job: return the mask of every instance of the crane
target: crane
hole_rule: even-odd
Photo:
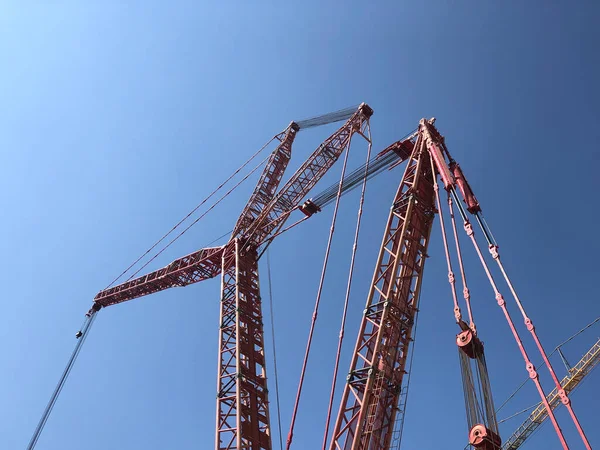
[[[439,213],[448,268],[448,277],[454,302],[454,314],[461,331],[457,336],[457,346],[464,356],[463,381],[469,428],[469,443],[477,449],[490,450],[499,449],[501,442],[498,433],[482,344],[478,336],[473,317],[453,211],[455,205],[462,217],[464,230],[474,246],[494,292],[494,297],[506,319],[524,360],[527,372],[538,390],[544,411],[548,414],[564,449],[569,448],[544,392],[536,369],[531,361],[497,284],[475,238],[473,227],[466,213],[474,216],[486,239],[491,257],[497,264],[521,312],[527,329],[531,334],[555,382],[559,397],[568,409],[586,448],[592,449],[574,413],[566,390],[558,380],[537,335],[531,319],[526,313],[501,261],[496,241],[481,214],[481,208],[461,168],[451,156],[442,137],[434,126],[434,120],[421,119],[417,133],[407,140],[398,142],[394,146],[411,152],[390,211],[351,362],[331,440],[330,450],[389,450],[395,433],[401,433],[403,414],[398,407],[401,394],[407,392],[407,361],[418,305],[430,235],[435,214]],[[438,177],[447,193],[450,216],[453,227],[463,286],[463,293],[469,316],[469,324],[463,321],[457,298],[454,275],[445,230]],[[483,375],[478,386],[472,381],[474,370]]]
[[[356,133],[366,136],[372,109],[363,102],[340,128],[322,143],[291,177],[281,189],[277,191],[291,156],[293,142],[300,126],[293,121],[278,137],[280,143],[272,153],[248,202],[238,219],[229,242],[223,246],[202,249],[174,261],[167,266],[127,282],[99,292],[95,297],[90,314],[103,308],[174,287],[182,287],[221,275],[219,358],[217,398],[216,437],[215,446],[217,450],[241,449],[268,450],[272,448],[265,360],[261,300],[259,287],[258,267],[259,251],[263,251],[282,228],[292,211],[296,209],[309,210],[311,203],[305,206],[300,203],[350,144],[352,136]]]
[[[464,267],[454,211],[458,211],[466,237],[473,245],[493,290],[495,300],[506,320],[523,358],[526,369],[541,398],[541,411],[550,418],[564,449],[569,448],[553,412],[554,402],[559,401],[566,406],[586,447],[591,448],[574,412],[569,397],[573,379],[559,381],[538,338],[535,328],[513,286],[501,260],[497,244],[482,214],[482,209],[461,168],[451,156],[444,139],[435,126],[435,119],[422,119],[415,132],[389,146],[363,166],[344,178],[346,159],[340,182],[313,198],[305,198],[346,150],[346,158],[352,138],[357,133],[371,145],[370,121],[373,111],[365,102],[354,109],[307,121],[292,122],[275,138],[279,143],[268,159],[264,169],[226,244],[203,248],[175,260],[162,268],[97,292],[75,350],[28,448],[32,449],[97,314],[101,309],[175,287],[183,287],[221,275],[215,450],[272,450],[272,443],[258,261],[277,236],[316,213],[335,198],[337,207],[340,195],[383,170],[407,163],[391,207],[339,408],[330,437],[330,450],[387,450],[400,443],[410,368],[408,361],[431,232],[435,217],[439,216],[453,302],[453,313],[458,329],[456,344],[460,358],[470,445],[481,450],[500,450],[501,444],[484,354],[484,346],[476,326]],[[482,231],[492,259],[497,265],[523,317],[524,321],[555,382],[555,391],[547,397],[503,297],[479,246],[468,214],[472,215]],[[280,189],[280,185],[291,157],[294,140],[301,129],[341,120],[346,122],[315,150]],[[463,318],[457,294],[450,247],[444,218],[447,213],[451,222],[468,318]],[[287,443],[290,447],[320,297],[320,287]],[[296,209],[305,216],[285,229],[285,223]],[[330,407],[323,446],[326,450],[331,412]],[[444,190],[447,196],[446,214],[442,200]],[[343,324],[337,353],[343,341]],[[335,227],[335,211],[329,241]],[[334,382],[330,400],[334,397]]]
[[[600,338],[584,355],[577,364],[569,370],[569,374],[562,379],[561,384],[566,392],[571,393],[596,366],[600,360]],[[502,446],[502,450],[516,450],[529,438],[548,417],[548,415],[543,405],[540,402],[537,406]],[[561,400],[558,392],[555,388],[548,396],[548,402],[553,409],[561,405]]]

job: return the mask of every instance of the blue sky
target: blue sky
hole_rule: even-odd
[[[0,21],[0,137],[1,165],[0,278],[3,288],[0,322],[3,362],[0,372],[0,449],[24,449],[75,342],[74,335],[94,295],[272,136],[290,122],[365,101],[373,107],[372,132],[376,152],[414,128],[420,118],[434,115],[452,153],[464,168],[500,244],[502,257],[548,350],[597,316],[598,224],[599,59],[598,4],[585,2],[413,2],[382,2],[376,7],[363,2],[242,3],[158,2],[17,2],[4,5]],[[214,441],[219,282],[214,280],[191,287],[166,292],[103,310],[36,448],[43,449],[210,449]],[[437,222],[426,270],[403,448],[464,448],[467,433],[454,337],[456,332]],[[331,208],[278,239],[271,251],[283,427],[287,431],[330,221]],[[301,408],[295,434],[296,450],[320,446],[356,211],[356,194],[344,198]],[[526,376],[522,360],[479,267],[467,251],[474,306],[487,355],[496,404],[501,403]],[[352,347],[390,203],[402,174],[397,168],[369,184],[346,342]],[[230,229],[253,187],[249,182],[165,253],[158,266],[198,248]],[[593,445],[600,444],[596,407],[600,378],[594,373],[572,400]],[[292,171],[333,128],[304,131],[295,143]],[[597,328],[564,348],[573,363],[596,341]],[[552,429],[546,425],[525,448],[560,448]],[[501,419],[537,401],[530,385],[500,415]],[[557,413],[573,449],[582,448],[564,411]],[[357,141],[350,160],[354,167],[363,161],[365,147]],[[517,418],[501,426],[505,438],[520,422]],[[349,351],[344,352],[339,378],[346,377]],[[529,337],[523,334],[535,362],[540,361]],[[339,176],[338,164],[327,179]]]

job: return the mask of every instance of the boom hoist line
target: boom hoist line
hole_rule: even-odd
[[[101,291],[96,295],[88,316],[93,319],[100,309],[174,287],[182,287],[221,275],[220,322],[215,450],[272,450],[264,346],[262,312],[258,273],[258,259],[275,237],[293,226],[283,227],[293,211],[300,210],[308,217],[321,208],[309,201],[301,203],[312,189],[347,149],[354,134],[362,135],[368,141],[369,120],[374,111],[363,102],[357,107],[290,124],[285,131],[276,136],[280,143],[270,156],[247,205],[243,210],[235,226],[229,242],[221,246],[204,248],[178,259],[160,269]],[[299,130],[335,122],[345,120],[344,124],[320,145],[280,189],[278,189],[291,156],[292,145]],[[36,441],[56,399],[54,395],[32,440]],[[87,336],[89,325],[84,332]]]
[[[421,119],[416,136],[389,146],[403,150],[400,160],[409,159],[391,209],[361,323],[330,446],[330,450],[389,450],[395,429],[403,425],[397,421],[399,398],[406,390],[404,384],[406,363],[415,320],[429,238],[435,213],[442,211],[437,180],[439,176],[447,192],[463,282],[463,291],[469,314],[469,324],[463,322],[454,287],[454,280],[443,223],[442,228],[455,307],[455,318],[461,329],[457,339],[461,361],[469,427],[469,441],[476,449],[489,450],[501,448],[483,351],[473,319],[452,208],[455,204],[463,221],[463,228],[474,247],[494,292],[496,301],[506,319],[524,360],[527,372],[537,388],[545,411],[549,415],[564,450],[569,448],[546,397],[537,372],[529,357],[507,307],[476,240],[467,212],[474,215],[487,241],[490,254],[497,264],[554,381],[558,397],[567,408],[587,449],[592,449],[574,413],[566,391],[560,384],[541,344],[531,320],[525,311],[500,259],[497,244],[481,213],[481,208],[459,165],[451,158],[443,138],[434,127],[434,120]],[[482,394],[477,398],[474,376],[478,379]],[[459,200],[459,191],[465,205]]]

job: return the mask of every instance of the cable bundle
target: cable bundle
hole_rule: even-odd
[[[350,117],[357,111],[358,105],[349,107],[336,111],[296,122],[300,129],[305,129],[315,127],[348,119]]]

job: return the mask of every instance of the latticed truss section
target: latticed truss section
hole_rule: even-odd
[[[223,255],[222,270],[222,288],[219,351],[219,360],[217,406],[217,421],[216,450],[271,450],[271,436],[269,424],[268,399],[264,348],[263,327],[259,286],[257,253],[253,250],[243,250],[240,242],[237,238],[231,250]]]
[[[331,450],[388,449],[392,436],[416,311],[429,238],[435,211],[434,204],[433,177],[424,141],[418,138],[411,155],[389,216],[379,257],[364,313],[348,379],[343,392],[341,409],[335,426]]]

